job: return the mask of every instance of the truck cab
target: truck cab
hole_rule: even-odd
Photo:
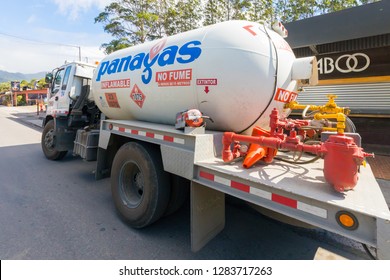
[[[55,160],[60,159],[66,155],[67,151],[73,149],[74,140],[76,135],[77,129],[90,125],[96,124],[97,120],[96,115],[101,113],[89,97],[89,92],[92,76],[96,67],[94,64],[90,64],[79,62],[72,62],[55,69],[46,75],[46,82],[50,84],[49,91],[47,114],[43,121],[44,132],[42,136],[42,148],[46,157]]]
[[[66,64],[52,71],[53,72],[46,75],[46,80],[50,85],[49,94],[50,94],[49,98],[47,115],[63,114],[70,111],[72,104],[81,94],[83,84],[88,84],[92,77],[93,72],[96,67],[95,65],[76,62],[71,62],[73,63]]]

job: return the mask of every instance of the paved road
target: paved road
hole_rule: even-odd
[[[190,217],[188,204],[175,214],[164,218],[155,224],[143,230],[136,230],[127,226],[116,214],[111,198],[109,179],[94,181],[95,163],[85,162],[69,155],[61,162],[47,161],[40,150],[40,130],[21,123],[10,114],[11,109],[0,106],[0,259],[188,259],[313,259],[317,249],[321,247],[350,259],[368,259],[360,244],[325,231],[302,229],[286,225],[262,216],[244,205],[234,203],[227,206],[225,230],[198,253],[192,253],[190,249]]]

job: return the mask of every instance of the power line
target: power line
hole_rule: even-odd
[[[78,48],[79,52],[79,59],[81,62],[81,46],[79,46],[67,44],[58,43],[41,41],[32,39],[30,39],[14,35],[6,33],[0,31],[0,35],[1,35],[18,39],[26,41],[28,41],[43,45],[51,45],[64,46],[69,47]]]
[[[69,46],[67,47],[81,47],[79,46],[67,44],[58,43],[50,42],[41,41],[32,39],[30,39],[18,36],[9,34],[2,32],[0,32],[0,35],[7,36],[7,37],[11,37],[27,41],[34,42],[39,44],[48,45]]]

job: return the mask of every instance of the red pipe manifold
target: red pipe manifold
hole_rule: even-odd
[[[244,142],[267,148],[272,151],[270,155],[262,154],[267,159],[266,162],[271,162],[275,154],[274,150],[282,149],[286,150],[311,153],[319,156],[324,159],[324,176],[327,182],[331,184],[337,192],[341,192],[352,189],[356,186],[358,178],[358,170],[360,165],[362,165],[366,157],[373,157],[373,154],[365,153],[362,148],[357,146],[353,138],[340,134],[331,135],[326,142],[320,144],[312,145],[304,144],[292,129],[289,136],[283,134],[277,133],[277,129],[274,126],[271,133],[258,127],[260,131],[259,136],[251,136],[236,134],[232,132],[225,132],[223,138],[223,146],[222,157],[225,162],[229,162],[242,155],[242,153],[236,152],[239,150],[238,146],[238,142]],[[232,152],[230,147],[233,142],[235,143],[235,153]]]

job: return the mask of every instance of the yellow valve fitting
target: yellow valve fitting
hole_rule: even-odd
[[[316,120],[329,119],[337,119],[337,128],[327,127],[323,127],[323,130],[330,131],[336,131],[340,134],[343,134],[346,127],[345,123],[346,121],[346,117],[350,112],[349,108],[340,107],[336,104],[335,100],[337,97],[337,95],[330,94],[326,97],[328,97],[328,102],[324,105],[320,106],[314,105],[304,105],[300,104],[296,101],[288,102],[284,107],[285,109],[300,110],[304,110],[306,109],[312,111],[319,111],[312,117]]]

